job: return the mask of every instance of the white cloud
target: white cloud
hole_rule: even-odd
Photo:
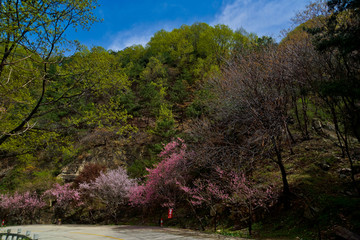
[[[114,36],[110,37],[112,38],[110,45],[107,48],[116,51],[118,51],[130,46],[135,45],[140,45],[138,44],[145,46],[147,42],[149,42],[154,32],[150,31],[141,31],[137,29],[132,30],[119,32]]]
[[[304,8],[308,0],[234,0],[225,4],[224,5],[220,13],[216,15],[212,25],[217,24],[223,24],[227,25],[233,29],[238,29],[242,27],[249,32],[253,32],[259,35],[269,35],[276,38],[283,29],[290,27],[291,24],[290,19],[294,16],[296,12]]]
[[[118,51],[130,46],[137,45],[141,45],[145,46],[150,40],[153,35],[158,31],[162,29],[167,30],[165,31],[170,31],[182,25],[176,22],[167,22],[165,23],[160,23],[152,24],[152,26],[147,25],[143,26],[134,26],[131,30],[127,30],[116,33],[116,35],[110,36],[111,42],[107,48],[116,51]]]

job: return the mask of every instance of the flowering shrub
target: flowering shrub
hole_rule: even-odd
[[[126,172],[123,168],[119,167],[120,168],[114,170],[110,170],[106,172],[101,172],[100,176],[95,179],[95,180],[88,183],[84,183],[80,184],[80,190],[101,201],[105,205],[108,212],[116,219],[117,212],[120,206],[126,204],[128,200],[129,194],[132,189],[136,189],[137,184],[135,180],[129,178]]]
[[[29,220],[32,222],[35,220],[39,213],[39,210],[45,206],[45,203],[38,197],[36,193],[25,192],[21,194],[16,192],[12,195],[6,194],[0,195],[0,208],[7,218],[12,220],[20,224],[24,223],[24,221]]]
[[[74,189],[71,188],[71,184],[67,184],[61,185],[57,183],[53,187],[53,188],[48,190],[44,192],[43,197],[44,198],[48,198],[51,202],[52,200],[52,205],[54,208],[55,214],[55,218],[61,218],[66,215],[66,213],[70,210],[72,206],[78,206],[82,204],[81,200],[80,199],[80,193],[78,190]]]
[[[186,178],[186,157],[186,145],[182,139],[179,138],[167,144],[159,155],[163,160],[153,169],[147,169],[148,173],[147,180],[145,184],[132,189],[130,196],[130,202],[134,205],[138,205],[159,204],[164,207],[174,207],[176,202],[183,194],[180,190],[177,182],[182,182],[184,178]]]

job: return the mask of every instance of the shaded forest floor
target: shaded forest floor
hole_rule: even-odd
[[[293,146],[293,154],[286,153],[284,158],[293,197],[290,209],[286,210],[281,206],[276,206],[270,210],[269,216],[263,221],[256,223],[254,227],[256,232],[255,236],[259,238],[293,239],[297,237],[299,239],[335,239],[336,231],[337,226],[359,233],[360,231],[360,199],[355,189],[350,177],[351,173],[349,162],[347,158],[343,158],[339,147],[331,139],[315,136],[310,139],[299,141]],[[359,166],[359,155],[354,150],[353,154],[356,166]],[[274,169],[267,174],[280,175]],[[356,178],[359,182],[359,171]],[[353,149],[358,149],[356,145]]]

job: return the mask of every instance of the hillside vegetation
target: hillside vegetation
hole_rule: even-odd
[[[105,50],[101,47],[88,48],[78,43],[76,53],[64,57],[60,47],[67,42],[63,34],[70,25],[88,27],[96,20],[92,12],[97,5],[95,0],[81,1],[53,1],[33,6],[22,0],[20,8],[11,1],[2,2],[0,12],[11,21],[0,21],[0,192],[0,216],[11,224],[56,222],[60,218],[64,223],[157,224],[162,218],[166,225],[213,231],[232,236],[282,239],[349,239],[360,234],[360,64],[360,11],[358,1],[320,1],[311,4],[293,19],[295,26],[278,44],[270,37],[261,37],[243,30],[235,31],[224,25],[211,26],[205,23],[185,25],[171,31],[159,30],[145,46],[137,45],[118,51]],[[174,217],[167,220],[168,209],[173,209]]]

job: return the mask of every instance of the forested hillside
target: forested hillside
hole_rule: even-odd
[[[240,30],[235,31],[227,26],[196,23],[168,31],[157,31],[145,46],[137,45],[118,51],[107,50],[100,46],[89,48],[77,42],[75,53],[66,56],[62,51],[68,43],[64,34],[69,26],[88,28],[98,20],[93,14],[97,1],[7,1],[0,2],[0,192],[0,216],[12,224],[36,222],[54,222],[60,218],[67,223],[156,224],[172,208],[175,217],[166,220],[166,225],[215,231],[233,236],[277,237],[311,239],[346,239],[345,234],[360,234],[360,83],[360,1],[347,0],[312,3],[292,20],[296,26],[287,32],[281,41]]]

